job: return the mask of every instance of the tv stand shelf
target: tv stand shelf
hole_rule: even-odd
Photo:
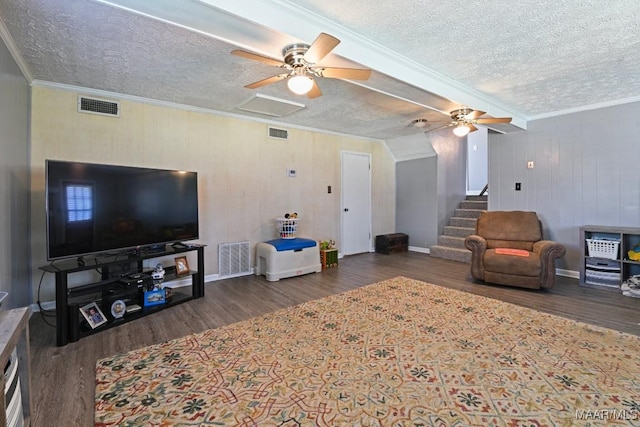
[[[192,245],[176,246],[167,245],[164,250],[141,251],[82,259],[63,260],[39,268],[44,271],[55,274],[56,301],[56,342],[58,346],[64,346],[81,338],[122,324],[145,316],[193,299],[204,297],[204,245]],[[147,307],[143,307],[140,311],[126,314],[121,318],[111,320],[95,329],[83,328],[79,321],[79,307],[91,301],[87,300],[88,296],[95,295],[119,282],[119,277],[113,277],[112,272],[127,265],[135,265],[135,272],[143,272],[143,261],[150,259],[186,253],[197,250],[197,270],[176,277],[175,271],[168,269],[163,280],[165,284],[191,276],[192,283],[189,292],[179,288],[173,291],[172,297],[164,304]],[[83,272],[99,269],[101,276],[101,281],[72,287],[68,286],[68,274]],[[141,300],[138,305],[143,305]]]

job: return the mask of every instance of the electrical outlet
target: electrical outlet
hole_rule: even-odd
[[[517,182],[515,184],[515,191],[521,191],[521,183]]]

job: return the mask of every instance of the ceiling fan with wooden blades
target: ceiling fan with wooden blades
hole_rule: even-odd
[[[477,130],[476,124],[487,124],[510,123],[512,119],[511,117],[497,118],[490,118],[492,117],[482,118],[487,112],[465,108],[454,110],[450,112],[451,120],[446,125],[430,130],[433,131],[448,127],[454,127],[453,133],[457,136],[461,137]]]
[[[243,50],[234,50],[230,53],[238,56],[282,68],[287,69],[287,72],[266,78],[247,85],[246,88],[254,89],[283,80],[287,80],[288,87],[293,92],[300,95],[306,94],[309,98],[315,98],[321,96],[322,92],[313,77],[333,78],[359,80],[367,80],[371,74],[371,70],[367,69],[341,68],[321,66],[317,64],[340,43],[339,39],[322,32],[311,45],[303,43],[290,44],[282,49],[283,61],[279,61],[259,54]]]

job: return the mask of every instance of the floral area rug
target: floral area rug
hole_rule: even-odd
[[[640,337],[592,326],[475,295],[400,277],[267,314],[256,318],[110,357],[97,361],[95,420],[97,426],[513,426],[640,425]]]

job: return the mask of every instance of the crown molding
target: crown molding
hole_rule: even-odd
[[[31,85],[34,79],[32,73],[31,73],[27,64],[16,45],[7,27],[2,19],[0,19],[0,37],[4,42],[13,58],[23,75],[29,85]]]
[[[640,102],[640,96],[635,96],[637,97],[632,97],[609,101],[577,107],[568,109],[560,110],[553,112],[545,113],[529,117],[529,120],[536,120],[548,118],[587,111],[627,104],[631,103]]]

